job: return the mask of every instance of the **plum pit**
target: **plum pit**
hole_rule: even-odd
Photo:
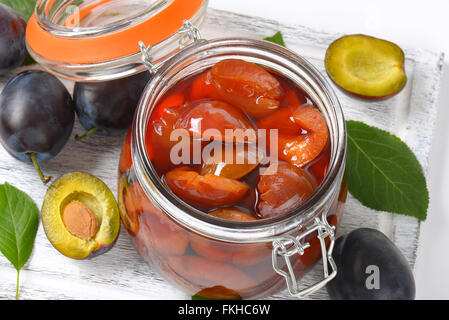
[[[97,219],[95,215],[86,205],[79,201],[71,201],[64,209],[62,215],[62,219],[67,230],[73,235],[79,238],[86,240],[90,239],[97,233],[98,229],[98,224]]]

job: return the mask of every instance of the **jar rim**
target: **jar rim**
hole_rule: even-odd
[[[337,97],[331,86],[315,67],[302,57],[287,48],[265,41],[242,38],[222,38],[195,43],[183,49],[161,66],[147,85],[139,103],[132,130],[131,149],[137,178],[146,194],[153,203],[174,220],[185,227],[199,234],[222,241],[237,242],[255,242],[272,240],[278,235],[288,232],[299,226],[303,226],[313,221],[323,210],[317,210],[317,204],[324,206],[336,192],[344,173],[346,154],[346,129],[343,113]],[[328,172],[314,193],[299,206],[287,213],[274,217],[255,221],[243,222],[220,219],[207,214],[189,205],[176,196],[164,185],[154,169],[146,151],[145,134],[150,114],[156,103],[154,92],[160,87],[167,84],[167,78],[173,70],[178,70],[187,61],[191,61],[195,55],[205,55],[210,59],[212,49],[220,49],[221,57],[224,51],[234,55],[232,50],[237,48],[241,54],[247,50],[256,51],[260,54],[269,54],[273,57],[289,64],[291,68],[307,77],[322,100],[318,103],[330,113],[326,115],[331,141],[331,155]],[[315,95],[312,100],[317,103]]]
[[[43,0],[38,2],[35,8],[35,16],[39,25],[48,32],[63,37],[77,37],[100,36],[103,34],[116,31],[150,18],[168,6],[173,0],[155,0],[150,4],[145,7],[140,6],[140,10],[131,14],[117,18],[118,11],[115,7],[117,13],[113,20],[108,23],[100,25],[92,25],[92,17],[89,17],[93,11],[100,7],[103,15],[108,14],[112,16],[111,12],[106,11],[112,9],[110,5],[115,5],[114,0],[110,1],[85,1],[78,3],[69,0],[56,2],[52,0]],[[82,20],[84,25],[80,25],[74,22],[69,24],[67,21],[72,18],[75,10],[90,19],[88,21]],[[142,0],[127,0],[128,1],[120,4],[130,5],[134,4],[142,4]],[[123,10],[123,7],[119,9]]]

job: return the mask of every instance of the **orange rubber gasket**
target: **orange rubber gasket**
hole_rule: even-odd
[[[198,11],[203,3],[203,0],[175,0],[169,6],[157,14],[141,23],[125,29],[99,37],[85,38],[67,38],[54,35],[41,28],[37,22],[34,13],[27,24],[26,39],[28,44],[33,51],[40,56],[46,59],[63,63],[78,64],[88,64],[108,61],[128,56],[139,52],[138,41],[144,41],[145,45],[154,45],[161,42],[177,32],[182,25],[184,20],[192,18]]]

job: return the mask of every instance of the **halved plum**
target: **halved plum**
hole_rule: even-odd
[[[200,74],[193,82],[191,88],[190,97],[190,101],[203,100],[201,99],[212,98],[215,94],[215,88],[211,81],[211,72],[210,70],[208,71]]]
[[[264,155],[262,151],[257,146],[255,143],[245,144],[220,144],[213,142],[214,144],[211,148],[210,154],[207,154],[205,159],[202,164],[201,175],[209,173],[231,179],[239,179],[245,176],[255,169],[263,159]]]
[[[126,229],[131,235],[135,236],[138,232],[140,228],[140,216],[143,214],[157,214],[159,211],[148,198],[139,183],[135,182],[128,184],[128,178],[124,175],[119,179],[118,194],[118,198],[121,220]]]
[[[174,223],[168,221],[168,217],[163,221],[156,219],[154,215],[150,215],[142,225],[138,237],[142,238],[143,242],[147,249],[151,249],[156,250],[159,254],[168,255],[183,255],[189,244],[189,239],[186,232]]]
[[[228,262],[232,261],[235,249],[235,245],[227,243],[214,241],[196,234],[192,234],[190,237],[190,242],[191,246],[197,254],[206,258],[222,262]],[[247,213],[241,211],[235,208],[223,208],[210,212],[209,214],[216,217],[227,220],[242,221],[254,221],[258,219]]]
[[[47,191],[43,201],[41,218],[46,235],[53,246],[60,252],[66,256],[75,259],[81,259],[90,258],[106,252],[112,247],[118,237],[120,228],[120,218],[117,203],[111,191],[101,180],[87,173],[79,172],[72,172],[64,175],[54,181]]]
[[[162,100],[156,107],[154,115],[148,125],[149,127],[146,136],[146,147],[148,155],[157,169],[165,171],[172,168],[170,157],[170,151],[179,141],[171,141],[171,135],[175,127],[175,123],[182,114],[184,110],[182,108],[185,98],[183,94],[178,93],[169,96]],[[157,157],[152,155],[157,152]]]
[[[298,136],[302,131],[300,127],[296,123],[294,120],[293,115],[298,109],[301,106],[297,105],[292,105],[294,106],[285,107],[275,111],[272,114],[257,121],[258,128],[263,129],[277,129],[280,134],[290,136]]]
[[[122,222],[129,233],[134,237],[135,241],[140,241],[140,243],[147,251],[150,247],[161,254],[170,255],[177,255],[183,254],[188,245],[188,238],[186,232],[183,230],[166,216],[150,201],[139,183],[133,182],[128,186],[124,175],[119,183],[119,198],[121,197],[119,203]]]
[[[137,206],[133,201],[131,189],[128,183],[127,177],[124,175],[120,177],[118,188],[118,199],[119,209],[121,220],[124,226],[128,233],[134,236],[138,231],[140,227],[139,217],[140,211],[139,212]]]
[[[297,207],[312,194],[316,187],[316,183],[313,178],[305,171],[285,162],[279,162],[274,174],[265,175],[261,175],[257,187],[259,194],[259,202],[257,206],[258,211],[262,218],[269,218],[283,214]]]
[[[244,113],[227,103],[217,100],[202,100],[191,103],[186,103],[184,107],[186,111],[176,122],[175,127],[188,130],[195,138],[206,140],[217,140],[225,142],[253,142],[257,140],[257,135],[254,126]],[[243,132],[248,135],[236,135],[237,128]],[[210,138],[204,136],[207,131],[214,136]]]
[[[232,263],[237,266],[250,266],[259,263],[265,259],[271,258],[272,250],[270,246],[266,243],[246,243],[244,244],[233,245]],[[222,219],[237,221],[254,221],[259,220],[250,214],[242,211],[235,208],[222,208],[209,213],[209,214]]]
[[[263,68],[253,63],[238,59],[228,59],[219,62],[212,67],[211,72],[211,83],[215,86],[217,98],[225,101],[241,109],[254,118],[260,118],[268,115],[279,107],[282,93],[281,85],[276,78]]]
[[[208,288],[216,286],[221,286],[234,291],[244,298],[244,293],[253,289],[256,284],[252,278],[236,268],[228,264],[209,260],[201,257],[193,256],[169,256],[166,261],[166,266],[163,266],[168,270],[172,270],[175,280],[183,284],[183,286],[190,284],[192,292],[197,292],[205,288]]]
[[[284,93],[283,101],[283,105],[288,106],[299,106],[307,103],[307,101],[304,95],[300,96],[299,97],[296,91],[298,90],[290,89]]]
[[[329,134],[326,122],[318,109],[312,105],[307,104],[302,106],[282,108],[266,118],[259,120],[257,124],[259,128],[268,129],[279,129],[278,142],[278,157],[298,167],[302,167],[315,159],[323,150],[328,142]],[[269,139],[266,140],[269,144]]]
[[[239,244],[220,242],[208,239],[196,234],[192,234],[190,237],[190,243],[195,252],[199,255],[212,260],[223,262],[232,262],[232,264],[239,266],[248,266],[256,264],[269,257],[271,258],[271,248],[264,243],[251,243]],[[214,210],[208,214],[225,220],[240,221],[254,221],[258,220],[255,216],[232,207]]]
[[[124,173],[131,169],[132,165],[131,143],[131,140],[132,130],[129,130],[125,139],[120,156],[119,169],[120,173]]]
[[[405,86],[407,78],[404,71],[404,53],[399,46],[392,42],[361,34],[343,36],[335,41],[327,48],[325,59],[325,65],[327,72],[332,80],[340,87],[344,90],[363,98],[372,99],[376,99],[389,97],[397,93]]]
[[[330,143],[328,143],[318,158],[311,162],[307,169],[307,171],[311,173],[316,179],[317,181],[317,185],[321,184],[327,174],[329,167],[329,160],[331,156],[331,150]]]
[[[225,262],[229,262],[232,260],[233,252],[233,248],[232,244],[218,242],[202,236],[198,234],[193,234],[193,233],[189,235],[190,245],[197,255],[214,261]]]
[[[240,221],[253,221],[257,220],[257,218],[250,214],[235,208],[223,208],[212,211],[208,214],[211,215],[215,217],[227,220]]]
[[[315,159],[322,152],[328,141],[329,137],[329,132],[325,120],[318,109],[311,105],[306,105],[297,109],[293,115],[293,118],[296,124],[300,126],[302,129],[308,132],[292,139],[289,138],[279,137],[279,145],[282,151],[279,155],[279,157],[299,167],[302,167]]]
[[[170,136],[175,127],[176,122],[183,112],[181,107],[186,99],[183,94],[174,94],[164,99],[156,108],[155,116],[151,119],[153,119],[149,124],[151,128],[147,131],[150,137],[147,137],[148,142],[155,144],[159,147],[165,149],[170,149],[176,142],[170,140]],[[147,147],[147,149],[152,149]]]
[[[212,174],[201,175],[187,167],[181,167],[172,170],[165,174],[165,181],[172,191],[181,198],[199,205],[212,208],[220,206],[230,205],[239,201],[245,196],[248,190],[248,186],[240,181],[217,176]]]

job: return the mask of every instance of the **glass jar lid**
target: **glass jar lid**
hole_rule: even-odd
[[[204,17],[207,6],[209,0],[39,0],[36,6],[35,12],[28,22],[26,38],[28,49],[33,58],[55,75],[77,81],[104,81],[128,76],[140,72],[146,68],[142,63],[139,42],[152,47],[152,61],[161,60],[175,51],[179,48],[178,41],[183,36],[177,33],[182,26],[184,20],[189,20],[195,27],[199,27]]]

